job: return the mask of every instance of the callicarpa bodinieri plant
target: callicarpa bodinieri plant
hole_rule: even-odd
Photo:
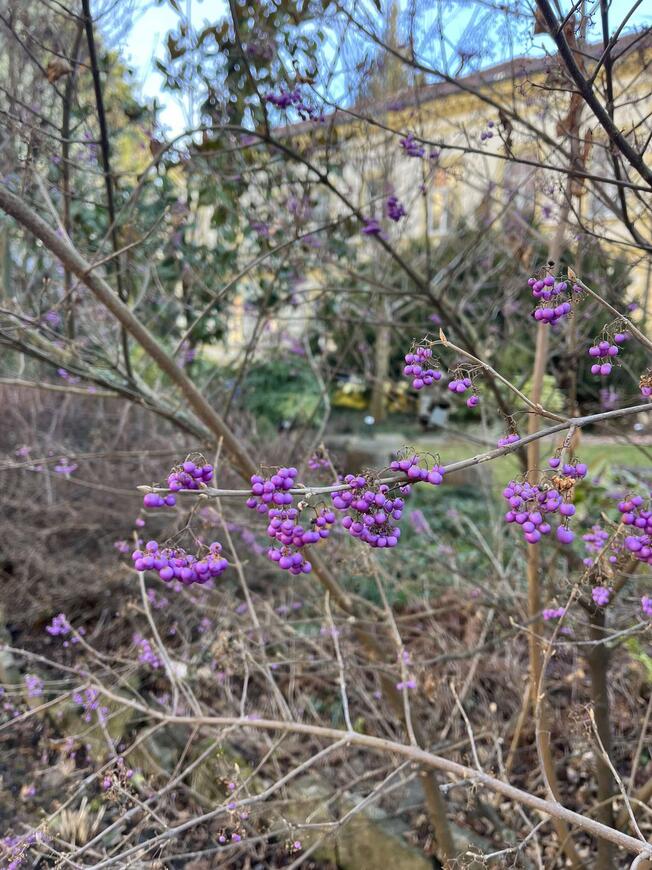
[[[144,508],[176,505],[173,492],[208,500],[223,497],[246,497],[247,507],[268,517],[267,535],[282,546],[267,549],[267,558],[292,574],[311,573],[312,565],[302,554],[304,548],[326,540],[337,517],[324,500],[330,496],[332,507],[342,514],[338,522],[351,536],[374,548],[395,548],[402,534],[398,525],[413,484],[423,482],[439,486],[448,472],[491,460],[521,448],[526,441],[513,431],[498,440],[498,449],[448,467],[437,457],[429,468],[428,458],[417,453],[392,460],[388,469],[347,474],[329,486],[300,482],[297,468],[278,467],[266,478],[257,473],[251,476],[251,491],[223,492],[211,485],[215,469],[201,458],[197,465],[189,457],[169,473],[166,486],[141,486]],[[520,526],[526,543],[535,546],[553,531],[557,542],[569,546],[576,537],[569,524],[576,511],[574,501],[576,490],[590,469],[574,455],[571,437],[566,436],[548,461],[549,471],[526,470],[521,479],[508,481],[502,493],[507,503],[506,522]],[[175,550],[160,550],[157,542],[149,542],[144,551],[137,550],[131,555],[137,571],[156,570],[163,581],[185,583],[202,582],[220,574],[227,566],[223,557],[213,564],[209,555],[221,554],[221,545],[215,542],[208,547],[208,562]],[[652,515],[648,495],[629,494],[616,496],[622,523],[641,533],[627,536],[623,546],[639,560],[652,564]],[[412,350],[405,355],[404,375],[410,376],[413,389],[421,390],[444,377],[439,360],[433,356],[433,346],[449,346],[443,332],[438,340],[427,337],[413,344]],[[528,280],[536,298],[556,302],[557,317],[574,316],[570,302],[559,303],[569,284],[547,273],[545,278]],[[605,340],[588,348],[589,357],[616,358],[620,346],[632,336],[627,327],[640,336],[625,315],[621,315],[621,332],[614,333],[614,345]],[[462,365],[455,365],[446,387],[456,395],[463,395],[491,370],[480,361],[468,370],[471,377],[458,377]],[[553,427],[555,433],[587,426],[601,419],[646,411],[646,405],[639,405],[577,419],[568,419]],[[574,274],[572,290],[574,305],[591,303]],[[534,317],[550,325],[556,322],[553,317],[536,317],[541,308],[535,308]],[[609,603],[609,596],[592,596],[601,607]],[[556,418],[541,407],[539,412]],[[505,384],[517,394],[516,386]],[[594,540],[587,533],[583,540]]]
[[[652,865],[652,760],[648,746],[652,715],[652,447],[652,342],[648,336],[652,210],[652,41],[640,5],[524,4],[264,0],[210,9],[163,0],[152,10],[121,2],[28,0],[0,13],[0,388],[4,420],[0,432],[0,735],[4,750],[0,780],[0,867],[369,868],[641,868]],[[142,32],[169,27],[155,47],[160,93],[146,100],[139,88]]]

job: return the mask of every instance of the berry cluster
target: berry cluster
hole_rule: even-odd
[[[588,355],[597,361],[591,365],[591,373],[595,375],[608,376],[612,370],[612,365],[611,360],[619,354],[619,345],[627,340],[628,334],[624,332],[614,334],[613,344],[607,340],[603,340],[588,348]]]
[[[76,692],[72,694],[72,700],[77,705],[83,707],[83,718],[86,723],[92,722],[92,714],[96,712],[100,723],[105,723],[109,711],[108,708],[100,704],[100,694],[99,690],[93,687],[88,687],[83,692]]]
[[[421,389],[425,386],[429,386],[435,381],[439,381],[442,376],[441,372],[437,369],[432,367],[432,349],[423,345],[419,345],[411,352],[405,355],[404,359],[406,364],[403,370],[404,375],[413,377],[412,383],[412,387],[417,390]]]
[[[487,129],[483,130],[480,134],[480,140],[485,141],[493,137],[493,133],[494,121],[491,120],[487,122]]]
[[[380,224],[378,220],[374,218],[365,218],[361,232],[366,235],[373,236],[377,236],[381,235],[382,229]]]
[[[51,636],[61,636],[66,637],[72,634],[70,641],[66,640],[63,641],[63,646],[67,648],[71,644],[77,644],[81,642],[81,638],[86,634],[84,627],[74,630],[64,613],[60,613],[53,617],[51,623],[45,627],[45,631]]]
[[[553,307],[544,305],[536,309],[533,314],[535,320],[550,324],[555,324],[563,317],[571,312],[572,308],[571,303],[567,301],[563,301]]]
[[[542,614],[544,621],[548,621],[554,619],[561,619],[565,614],[567,610],[563,607],[558,608],[548,608],[543,610]]]
[[[502,492],[510,508],[505,515],[505,522],[519,524],[522,528],[525,540],[528,544],[537,544],[543,536],[551,533],[551,525],[548,519],[549,514],[558,513],[562,520],[556,531],[557,540],[561,543],[568,544],[574,540],[574,534],[568,527],[568,521],[575,513],[575,508],[570,499],[574,482],[577,477],[576,466],[563,466],[573,469],[573,474],[553,478],[552,485],[545,481],[539,484],[521,483],[512,480]]]
[[[259,475],[252,475],[251,480],[251,490],[252,494],[246,503],[249,508],[261,513],[267,513],[269,522],[267,530],[268,535],[282,545],[280,548],[270,547],[267,551],[268,558],[292,574],[309,573],[312,569],[311,563],[299,552],[302,547],[316,543],[329,535],[329,526],[335,522],[335,515],[330,510],[317,510],[308,528],[299,524],[300,509],[290,507],[294,498],[289,490],[295,486],[298,472],[296,468],[281,468],[267,480]]]
[[[156,541],[149,541],[146,545],[144,550],[137,549],[131,554],[136,571],[156,570],[163,581],[169,582],[175,579],[185,585],[190,585],[194,583],[203,584],[223,573],[228,566],[227,560],[221,555],[222,545],[218,542],[213,542],[209,545],[207,554],[200,558],[187,553],[183,548],[178,547],[161,549]]]
[[[609,537],[609,533],[598,525],[593,525],[590,531],[582,536],[585,543],[586,548],[588,552],[597,553],[601,551]]]
[[[588,553],[598,554],[602,552],[610,538],[610,533],[602,528],[601,526],[596,524],[592,526],[591,530],[582,536]],[[614,537],[609,545],[609,554],[607,557],[609,563],[615,564],[622,550],[622,542],[619,537]],[[587,567],[591,567],[594,563],[594,559],[587,557],[583,561]]]
[[[419,462],[419,458],[416,454],[412,456],[392,461],[390,465],[391,470],[405,473],[408,478],[411,482],[427,482],[436,486],[442,483],[445,470],[443,466],[436,464],[431,469],[420,467]]]
[[[280,549],[272,547],[268,549],[267,554],[271,561],[276,562],[281,569],[289,570],[291,574],[309,573],[312,565],[298,551],[304,546],[316,543],[330,535],[330,527],[336,520],[335,514],[330,510],[323,508],[316,511],[315,515],[311,520],[308,528],[297,523],[300,513],[298,509],[292,508],[286,509],[272,508],[268,511],[269,523],[267,530],[268,535],[282,545]]]
[[[390,196],[387,201],[386,206],[387,215],[392,221],[397,222],[403,217],[407,215],[407,212],[402,204],[396,196]]]
[[[592,589],[592,598],[595,604],[600,607],[604,607],[609,603],[612,591],[610,588],[603,586],[597,586]]]
[[[31,847],[39,843],[48,844],[48,837],[41,831],[36,830],[23,835],[8,835],[0,839],[0,849],[5,866],[7,870],[18,870],[28,858],[28,853]],[[35,855],[33,863],[38,860]]]
[[[313,471],[318,471],[322,469],[328,469],[330,466],[329,460],[323,454],[320,450],[309,457],[307,465],[309,469]]]
[[[163,664],[159,658],[155,653],[149,641],[144,637],[138,633],[135,633],[132,638],[133,642],[139,649],[138,661],[143,664],[147,664],[153,669],[163,668]]]
[[[470,389],[475,389],[471,378],[465,375],[464,377],[454,378],[448,383],[448,390],[458,395],[461,395],[465,393]],[[467,407],[472,408],[476,407],[479,404],[480,400],[479,396],[474,392],[466,400]]]
[[[186,460],[182,465],[174,468],[168,476],[167,481],[168,488],[173,491],[186,490],[197,490],[211,483],[213,479],[214,469],[212,465],[208,464],[196,465],[192,460]]]
[[[561,464],[561,459],[557,456],[553,456],[548,461],[550,468],[557,471],[559,474],[560,465],[563,479],[569,479],[576,480],[584,478],[587,474],[588,468],[585,463],[567,463]]]
[[[639,385],[642,398],[652,398],[652,370],[650,370],[641,376]]]
[[[143,506],[147,508],[157,508],[167,506],[173,507],[176,503],[176,497],[171,494],[164,496],[162,496],[157,493],[147,493],[144,497],[143,502]]]
[[[330,531],[329,527],[335,522],[335,516],[332,511],[325,509],[318,510],[310,522],[310,528],[305,528],[297,523],[299,516],[299,510],[295,508],[290,508],[286,510],[275,508],[268,510],[269,524],[267,530],[268,535],[276,540],[284,546],[290,546],[297,548],[307,545],[316,543],[320,540],[329,536]]]
[[[276,94],[272,93],[266,95],[265,100],[277,108],[282,110],[286,110],[291,107],[295,108],[302,120],[323,121],[323,113],[312,106],[305,101],[299,89],[295,87],[292,91],[283,89]]]
[[[624,525],[629,526],[638,533],[626,537],[624,543],[626,548],[640,561],[652,565],[652,510],[645,506],[644,499],[640,496],[635,496],[618,504],[618,508],[622,515],[621,519]]]
[[[448,389],[452,392],[458,394],[462,394],[472,387],[472,380],[468,377],[462,377],[464,378],[455,379],[451,380],[448,385]]]
[[[299,471],[293,467],[289,468],[281,468],[267,480],[259,475],[252,475],[250,479],[251,485],[251,495],[246,502],[247,507],[261,513],[266,513],[272,505],[280,506],[292,504],[292,494],[287,491],[295,487],[295,480]]]
[[[311,563],[305,559],[302,553],[289,547],[284,547],[280,549],[272,547],[268,549],[267,554],[271,561],[276,562],[280,568],[287,570],[294,575],[305,573],[310,573],[312,569]]]
[[[353,536],[376,548],[391,548],[396,546],[400,537],[401,531],[395,524],[401,517],[405,501],[401,498],[390,498],[388,485],[374,483],[362,475],[349,475],[344,479],[350,488],[332,494],[333,506],[339,510],[349,512],[342,520],[342,525]]]
[[[512,432],[500,438],[497,442],[497,447],[506,447],[510,445],[519,441],[520,437],[517,433]]]
[[[66,636],[72,632],[72,627],[67,619],[66,615],[64,613],[60,613],[53,617],[51,624],[46,626],[45,631],[52,636],[56,636],[61,635]]]
[[[205,463],[197,464],[189,458],[180,465],[173,468],[167,478],[167,486],[172,492],[164,496],[153,492],[146,494],[143,500],[144,508],[158,508],[166,506],[173,507],[176,503],[176,497],[171,493],[183,490],[196,491],[212,483],[214,472],[213,466]]]
[[[569,292],[567,281],[556,279],[549,274],[542,278],[528,278],[528,283],[535,298],[541,301],[541,305],[533,311],[534,320],[555,325],[561,318],[570,314],[572,310],[571,295],[566,296]],[[574,284],[571,290],[575,293],[581,293],[581,287]]]
[[[400,139],[399,143],[407,155],[411,157],[423,157],[425,154],[425,150],[423,145],[416,141],[413,133],[409,133],[406,137]]]

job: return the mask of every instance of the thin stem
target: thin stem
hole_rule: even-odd
[[[115,214],[114,196],[110,162],[110,147],[98,61],[95,44],[93,24],[90,8],[90,0],[82,0],[82,9],[84,18],[95,97],[100,133],[100,145],[107,200],[107,206],[112,244],[114,253],[118,251],[119,247]],[[133,379],[126,328],[122,324],[121,331],[121,337],[125,368],[128,378]],[[119,261],[113,261],[119,298],[124,302],[129,298],[123,283]]]

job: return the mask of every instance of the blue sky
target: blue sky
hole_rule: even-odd
[[[163,58],[165,54],[165,40],[168,32],[176,27],[179,17],[167,1],[160,5],[151,0],[134,0],[134,12],[132,26],[127,33],[117,44],[124,58],[133,69],[143,95],[150,98],[156,97],[164,107],[160,115],[160,120],[170,133],[175,134],[186,128],[189,122],[189,106],[179,102],[173,95],[162,90],[162,77],[153,65],[156,56]],[[226,0],[177,0],[186,17],[190,17],[193,26],[200,28],[204,21],[209,19],[213,21],[225,13],[227,7]],[[627,25],[639,27],[652,24],[652,3],[644,0]],[[633,0],[612,0],[610,15],[612,21],[618,21],[632,5]],[[453,29],[461,32],[463,21],[459,19],[450,23]],[[541,46],[548,42],[547,38],[539,41]],[[389,3],[383,0],[383,8]]]

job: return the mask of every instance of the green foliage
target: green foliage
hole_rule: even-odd
[[[630,637],[625,641],[625,645],[634,660],[638,662],[642,665],[648,683],[652,683],[652,657],[643,650],[638,639],[634,637]]]
[[[280,359],[273,359],[268,361],[256,362],[248,371],[242,390],[244,407],[258,419],[263,419],[274,425],[278,425],[286,421],[295,424],[305,423],[311,420],[317,423],[316,416],[320,401],[320,390],[318,382],[303,359],[292,360]]]
[[[556,379],[551,374],[544,374],[541,403],[546,409],[555,413],[561,413],[564,409],[564,396],[557,385]],[[530,376],[524,384],[521,389],[526,396],[530,396],[532,392],[532,377]]]

